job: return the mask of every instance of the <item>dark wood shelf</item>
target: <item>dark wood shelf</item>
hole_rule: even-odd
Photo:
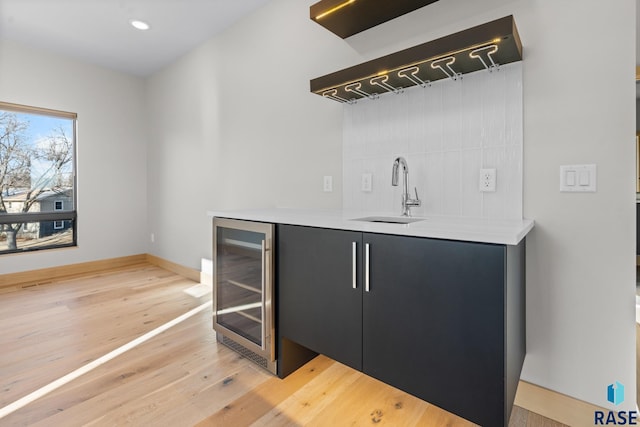
[[[435,2],[439,0],[322,0],[310,6],[310,18],[317,23],[343,39],[393,19]]]
[[[386,93],[391,88],[400,89],[449,77],[438,65],[438,64],[450,74],[450,78],[458,78],[460,75],[485,69],[493,69],[492,59],[498,66],[522,60],[522,46],[513,16],[508,16],[483,24],[416,46],[314,79],[310,81],[310,92],[344,102],[363,98],[368,94],[373,95]],[[373,82],[381,80],[390,86],[386,89]],[[362,93],[353,91],[355,85]],[[450,69],[445,65],[450,62]]]

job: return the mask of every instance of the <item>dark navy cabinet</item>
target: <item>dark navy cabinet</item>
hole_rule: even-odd
[[[295,226],[278,226],[278,253],[277,258],[278,334],[309,349],[327,356],[358,370],[362,370],[362,297],[359,273],[356,278],[356,287],[353,286],[353,241],[358,249],[361,245],[362,233]],[[356,262],[360,265],[359,255]]]
[[[278,250],[277,269],[278,317],[278,334],[280,339],[326,355],[400,389],[483,426],[507,425],[525,353],[524,328],[524,243],[512,246],[281,225],[277,227]]]

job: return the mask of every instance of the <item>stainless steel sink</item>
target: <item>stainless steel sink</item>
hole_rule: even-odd
[[[356,218],[351,220],[356,221],[371,222],[382,223],[403,224],[407,224],[411,223],[425,220],[425,218],[405,217],[398,217],[376,216],[369,216],[371,217]]]

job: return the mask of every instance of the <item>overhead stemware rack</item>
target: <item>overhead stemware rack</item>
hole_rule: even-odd
[[[502,65],[522,60],[522,47],[513,16],[508,16],[370,61],[317,78],[310,81],[311,92],[339,102],[354,103],[361,99],[374,99],[385,93],[399,93],[408,87],[416,86],[427,87],[434,81],[445,79],[459,80],[465,74],[485,69],[491,72],[498,69]]]

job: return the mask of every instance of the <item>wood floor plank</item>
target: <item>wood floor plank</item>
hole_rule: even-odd
[[[510,427],[522,426],[526,426],[529,412],[526,410],[517,406],[514,406],[511,415],[509,423]]]
[[[546,418],[541,415],[534,413],[529,413],[527,418],[527,422],[526,427],[570,427],[562,423]]]
[[[311,426],[376,425],[433,427],[474,425],[467,421],[320,355],[282,381],[216,341],[211,325],[211,311],[206,309],[0,420],[1,426],[110,426],[114,425],[157,426]],[[11,402],[198,306],[212,297],[194,298],[182,292],[196,283],[150,264],[140,264],[57,280],[29,287],[3,288],[0,292],[0,349],[0,407]],[[559,427],[563,425],[516,407],[510,427]]]
[[[127,353],[126,359],[115,359],[67,385],[64,389],[51,394],[17,412],[5,420],[23,419],[34,425],[82,425],[96,423],[100,425],[122,425],[134,418],[141,425],[157,425],[161,421],[172,419],[175,406],[191,409],[187,416],[179,411],[174,426],[183,422],[192,425],[210,413],[217,405],[221,407],[269,378],[268,373],[258,371],[250,362],[231,351],[218,345],[206,325],[210,319],[210,313],[200,313],[191,319]],[[208,339],[201,339],[205,327]],[[100,416],[96,417],[96,408],[100,408]]]
[[[200,301],[181,292],[195,283],[163,270],[146,265],[111,274],[97,274],[86,277],[63,280],[58,283],[2,295],[0,299],[0,321],[3,327],[0,331],[0,346],[3,350],[3,355],[0,359],[0,406],[4,406],[128,342],[200,304]],[[156,286],[145,291],[134,291],[130,288],[149,281],[155,282]],[[16,307],[23,307],[22,315],[14,316]],[[33,314],[31,319],[23,313]]]
[[[322,414],[329,406],[333,406],[336,400],[342,397],[347,389],[362,376],[355,371],[339,363],[334,363],[317,377],[308,382],[274,407],[267,413],[252,424],[257,427],[273,425],[288,424],[283,420],[292,420],[291,423],[302,425],[313,425],[312,421]]]
[[[461,418],[455,415],[445,411],[435,406],[430,405],[416,425],[416,426],[427,427],[438,427],[442,426],[463,427],[475,426],[476,425],[467,420]],[[520,427],[524,426],[516,426]]]
[[[198,427],[217,426],[227,425],[232,426],[248,426],[255,422],[266,414],[292,394],[296,392],[306,384],[316,378],[336,362],[320,355],[287,377],[283,380],[273,377],[241,397],[225,406],[197,424]]]
[[[428,404],[412,397],[397,389],[385,385],[377,380],[354,371],[351,372],[358,377],[343,391],[342,395],[336,397],[330,405],[322,409],[331,409],[320,412],[317,416],[310,420],[308,424],[313,426],[332,425],[371,425],[392,426],[401,424],[409,426],[414,425],[425,410]]]

